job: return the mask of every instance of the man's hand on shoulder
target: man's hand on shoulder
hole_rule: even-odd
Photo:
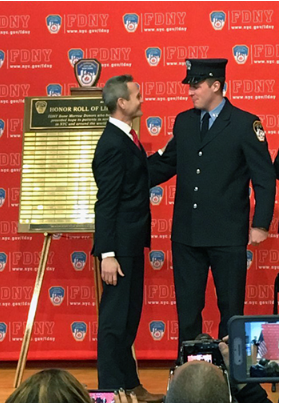
[[[260,244],[262,242],[267,239],[268,235],[268,231],[266,229],[260,228],[251,228],[249,238],[249,244],[256,245]]]
[[[118,262],[116,258],[114,257],[107,257],[103,259],[102,258],[101,267],[101,277],[104,282],[109,285],[117,285],[118,274],[119,275],[123,277],[124,275]]]

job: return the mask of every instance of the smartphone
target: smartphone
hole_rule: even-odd
[[[114,391],[112,390],[90,390],[92,389],[88,390],[91,400],[92,398],[93,403],[114,403]]]
[[[279,315],[256,315],[254,316],[234,316],[228,321],[229,344],[230,366],[230,375],[233,380],[238,383],[274,383],[279,382]]]

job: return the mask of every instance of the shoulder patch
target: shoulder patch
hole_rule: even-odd
[[[260,142],[264,142],[265,140],[265,132],[262,125],[260,121],[254,121],[253,125],[253,129],[257,137]]]

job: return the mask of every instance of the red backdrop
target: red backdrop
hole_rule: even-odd
[[[184,58],[228,58],[226,95],[234,105],[259,115],[265,128],[272,158],[277,154],[278,141],[278,2],[132,2],[26,2],[1,2],[0,29],[1,42],[0,59],[0,360],[18,360],[23,334],[43,242],[43,234],[17,234],[19,207],[24,100],[25,96],[70,95],[70,87],[77,86],[70,58],[73,53],[78,58],[97,58],[102,64],[100,87],[113,75],[131,73],[140,85],[144,100],[141,127],[141,140],[149,154],[166,143],[171,136],[175,114],[193,106],[188,97],[188,87],[180,83],[186,74]],[[93,277],[93,264],[90,252],[92,242],[90,234],[64,234],[53,239],[28,359],[96,359],[97,321]],[[152,192],[152,250],[154,259],[147,253],[146,260],[144,306],[139,332],[135,345],[138,359],[175,359],[177,344],[177,328],[170,242],[170,232],[175,189],[174,179]],[[256,248],[250,245],[245,314],[271,314],[273,309],[273,284],[278,271],[278,195],[268,240]],[[204,314],[204,331],[216,337],[219,318],[212,278],[209,277]],[[76,251],[85,253],[84,267],[74,268],[71,257]],[[52,300],[49,296],[50,287],[59,287],[60,299]],[[160,332],[151,332],[152,322],[157,322]],[[250,196],[253,205],[253,191]],[[150,127],[153,117],[154,127]]]

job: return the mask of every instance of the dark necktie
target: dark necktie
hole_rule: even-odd
[[[209,113],[205,113],[205,114],[202,119],[202,124],[200,134],[201,132],[201,140],[203,140],[205,135],[209,129],[209,123],[210,115]]]
[[[137,147],[141,150],[140,141],[139,143],[138,137],[134,129],[132,129],[131,128],[130,133],[132,136],[133,137],[133,141]]]

